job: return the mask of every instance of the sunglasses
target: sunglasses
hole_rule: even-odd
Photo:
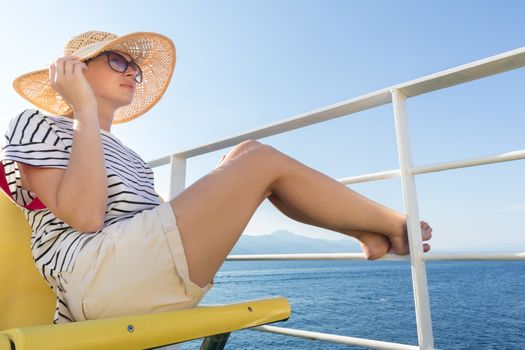
[[[121,73],[125,73],[130,65],[135,71],[134,80],[138,83],[142,83],[142,71],[140,67],[133,61],[128,62],[126,58],[122,55],[116,52],[112,51],[104,51],[95,56],[84,61],[86,64],[90,61],[100,56],[105,55],[107,58],[107,62],[110,68],[115,71]]]

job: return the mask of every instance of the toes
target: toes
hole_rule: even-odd
[[[430,240],[432,236],[432,229],[429,229],[424,231],[422,236],[423,240]]]
[[[431,239],[432,235],[432,231],[433,231],[429,224],[423,220],[421,220],[422,235],[422,239],[424,240],[428,240]]]

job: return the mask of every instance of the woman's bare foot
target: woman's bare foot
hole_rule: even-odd
[[[409,254],[409,250],[408,237],[406,223],[406,217],[403,215],[397,230],[393,234],[388,237],[391,243],[391,252],[398,255],[405,255]],[[427,242],[432,236],[432,229],[428,223],[422,220],[420,223],[421,228],[422,240]],[[423,251],[427,253],[430,249],[430,245],[427,243],[423,243]]]
[[[409,252],[409,247],[405,216],[403,214],[400,219],[399,229],[392,234],[386,235],[372,232],[362,231],[340,232],[355,237],[359,242],[362,250],[367,260],[376,260],[391,252],[398,255],[407,255]],[[420,221],[421,226],[422,240],[427,241],[432,237],[432,229],[426,221]],[[430,249],[430,245],[427,243],[423,243],[423,251],[427,253]]]
[[[380,258],[384,256],[391,248],[391,244],[389,239],[385,236],[380,234],[369,232],[362,231],[356,232],[354,231],[355,236],[359,241],[362,250],[367,260],[375,260]]]

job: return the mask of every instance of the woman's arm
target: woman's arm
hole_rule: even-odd
[[[77,112],[75,118],[72,151],[67,169],[41,168],[19,163],[20,170],[28,182],[29,187],[55,216],[77,230],[83,232],[93,232],[98,230],[103,224],[107,203],[108,194],[105,167],[105,163],[96,108],[92,108]]]
[[[64,56],[49,66],[51,86],[71,105],[74,112],[73,141],[71,153],[67,169],[42,169],[25,164],[20,164],[20,168],[32,189],[43,203],[60,219],[79,231],[86,232],[94,232],[102,226],[104,220],[108,197],[108,193],[104,154],[102,145],[96,98],[82,71],[87,65],[72,56]]]

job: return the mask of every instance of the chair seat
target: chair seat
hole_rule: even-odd
[[[233,331],[279,321],[287,320],[290,316],[291,310],[287,299],[283,297],[268,298],[252,300],[226,305],[202,306],[191,309],[143,315],[137,315],[96,320],[82,321],[64,324],[15,328],[0,332],[0,350],[64,350],[71,349],[79,350],[90,349],[105,350],[134,349],[144,349],[178,343],[219,334],[229,333]]]

